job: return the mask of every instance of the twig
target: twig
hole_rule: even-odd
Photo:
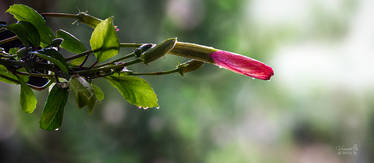
[[[104,72],[109,71],[115,69],[122,69],[123,67],[138,63],[142,62],[142,60],[140,59],[136,59],[134,60],[120,64],[116,65],[102,67],[86,70],[76,71],[73,73],[80,74],[90,74],[100,72]]]
[[[90,54],[91,53],[96,52],[93,50],[90,50],[86,51],[82,53],[75,55],[64,59],[67,61],[73,60],[79,58]]]
[[[111,62],[100,65],[97,67],[101,67],[113,64],[119,61],[130,58],[135,56],[135,52],[131,52],[133,53],[130,53],[127,55],[123,57],[117,59]]]
[[[2,40],[0,40],[0,45],[13,41],[18,40],[18,37],[17,36],[13,36]]]
[[[76,19],[80,18],[75,14],[61,13],[56,13],[49,12],[45,13],[41,13],[41,15],[49,17],[55,17],[66,18],[71,18]]]
[[[163,75],[175,73],[180,71],[179,70],[178,68],[173,70],[168,71],[156,72],[146,72],[142,73],[132,72],[126,72],[130,75]]]
[[[54,75],[45,74],[35,73],[31,73],[16,71],[14,71],[14,73],[27,76],[43,77],[48,78],[53,78],[56,76]]]

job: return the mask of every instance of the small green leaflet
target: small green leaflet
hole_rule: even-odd
[[[60,29],[56,31],[56,37],[58,38],[62,38],[63,40],[62,44],[60,46],[65,49],[69,51],[70,52],[77,54],[77,53],[81,53],[87,50],[83,43],[77,38],[73,35],[69,33],[68,32],[61,29]]]
[[[10,48],[9,50],[9,54],[16,55],[17,55],[17,53],[20,48]]]
[[[38,31],[40,35],[40,41],[46,45],[49,45],[54,37],[54,36],[50,28],[47,26],[45,21],[43,17],[37,12],[33,9],[28,6],[20,4],[15,4],[10,6],[8,10],[5,12],[7,12],[13,15],[16,20],[21,21],[25,21],[31,23]]]
[[[93,16],[89,15],[88,14],[84,12],[80,12],[79,14],[78,12],[79,22],[86,24],[92,28],[95,28],[102,20]]]
[[[104,100],[104,93],[101,89],[101,88],[96,85],[92,83],[91,85],[94,89],[95,94],[98,101],[100,101]]]
[[[87,50],[83,43],[77,38],[73,35],[61,29],[59,29],[58,31],[57,29],[56,36],[58,38],[62,38],[63,40],[62,44],[60,46],[70,52],[76,54],[82,53]],[[72,60],[71,64],[75,65],[79,65],[84,61],[85,57],[86,56],[82,56],[82,57]]]
[[[23,111],[27,113],[32,113],[35,109],[37,104],[37,100],[31,88],[19,77],[18,78],[21,85],[20,102],[21,106]]]
[[[112,22],[113,17],[110,17],[99,23],[94,30],[91,36],[90,43],[91,49],[94,50],[100,50],[96,52],[95,51],[95,55],[99,63],[100,62],[101,62],[111,58],[115,56],[119,53],[119,44],[118,37]]]
[[[123,75],[115,75],[107,77],[106,78],[109,83],[118,90],[125,100],[126,100],[131,104],[135,105],[139,107],[147,108],[158,107],[158,101],[157,96],[152,88],[144,79],[132,76],[125,75],[121,74]]]
[[[68,88],[61,88],[57,83],[52,89],[48,96],[44,107],[43,110],[40,121],[40,128],[50,131],[57,129],[61,126],[63,118],[64,108],[68,98],[69,92],[68,93]]]
[[[18,38],[22,41],[23,44],[27,46],[31,46],[38,47],[40,44],[40,38],[39,33],[35,27],[30,23],[25,21],[19,21],[19,22],[14,24],[10,24],[7,28],[11,31],[16,34]]]
[[[2,65],[0,65],[0,81],[10,84],[19,84],[19,82],[17,76],[16,76],[8,71],[6,67]]]

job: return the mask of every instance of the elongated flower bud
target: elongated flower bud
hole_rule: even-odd
[[[274,73],[272,68],[259,61],[245,56],[230,52],[216,49],[211,47],[204,46],[190,43],[177,42],[173,49],[168,53],[175,55],[194,59],[205,62],[212,63],[218,66],[235,72],[241,74],[255,78],[263,80],[269,80]]]
[[[79,12],[77,15],[79,19],[78,20],[82,23],[86,24],[92,28],[95,28],[102,20],[93,16],[86,14],[88,13],[83,12]]]
[[[171,38],[166,40],[152,48],[148,50],[143,53],[142,58],[145,64],[147,64],[163,56],[169,52],[175,45],[177,41],[177,39],[175,38]]]
[[[210,55],[213,60],[214,60],[215,64],[219,66],[235,72],[238,73],[255,78],[265,80],[269,80],[274,73],[272,68],[268,66],[261,62],[251,58],[237,54],[221,50],[221,51],[214,52]]]
[[[185,73],[197,70],[199,68],[205,63],[200,61],[195,60],[191,59],[193,60],[190,60],[179,65],[176,67],[181,71],[179,71],[182,76],[185,74],[183,73]]]

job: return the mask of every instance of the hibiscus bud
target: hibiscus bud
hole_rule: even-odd
[[[168,53],[175,55],[194,59],[205,62],[212,63],[218,66],[235,72],[241,74],[255,78],[265,80],[269,80],[274,73],[271,67],[268,66],[261,62],[251,58],[231,52],[220,50],[210,47],[189,43],[177,42],[173,49]]]
[[[172,39],[168,39],[152,48],[148,50],[143,53],[142,58],[144,63],[147,64],[163,56],[169,52],[175,45],[177,41],[177,39],[175,38],[170,38]]]
[[[180,71],[179,72],[183,77],[184,73],[185,73],[197,70],[199,68],[205,63],[200,61],[194,60],[193,59],[178,65],[177,67]]]
[[[269,80],[274,73],[272,68],[268,66],[261,62],[251,58],[237,54],[220,50],[222,51],[213,52],[210,56],[214,61],[214,63],[218,66],[222,67],[235,72],[241,74],[255,78],[265,80]]]

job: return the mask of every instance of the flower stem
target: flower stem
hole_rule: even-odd
[[[123,60],[136,56],[135,53],[136,52],[131,52],[133,53],[130,53],[127,55],[123,57],[117,59],[111,62],[100,65],[97,67],[101,67],[113,64],[115,64],[115,63],[120,61]]]
[[[147,44],[145,43],[120,43],[120,47],[135,48],[139,47],[144,44]]]
[[[79,66],[81,69],[87,61],[89,57],[89,55],[86,55],[85,59],[84,60]]]
[[[79,74],[90,74],[100,72],[104,72],[116,69],[122,69],[123,67],[131,65],[142,62],[142,60],[140,59],[136,59],[134,60],[120,64],[116,65],[106,66],[92,69],[86,70],[77,71],[74,73]]]
[[[89,69],[93,68],[98,62],[98,60],[96,60],[90,67],[89,65]]]
[[[6,31],[8,29],[6,27],[2,26],[0,28],[0,33]]]
[[[130,75],[163,75],[170,74],[174,73],[179,72],[179,68],[175,69],[169,71],[155,72],[136,73],[138,72],[127,72],[129,76]]]
[[[67,61],[73,60],[79,58],[90,54],[91,53],[95,52],[95,50],[90,50],[86,51],[82,53],[75,55],[64,59]]]
[[[56,76],[54,75],[43,74],[35,73],[30,73],[17,71],[13,71],[17,74],[28,76],[32,76],[39,77],[50,78],[48,79],[53,78]]]
[[[96,52],[109,50],[118,49],[117,47],[110,47],[108,48],[104,48],[106,49],[101,48],[93,50],[88,50],[82,53],[66,58],[64,59],[67,61],[73,60],[79,58],[90,54],[91,53],[96,53]]]
[[[9,58],[13,58],[17,56],[18,55],[11,55],[4,52],[0,52],[0,57]]]

